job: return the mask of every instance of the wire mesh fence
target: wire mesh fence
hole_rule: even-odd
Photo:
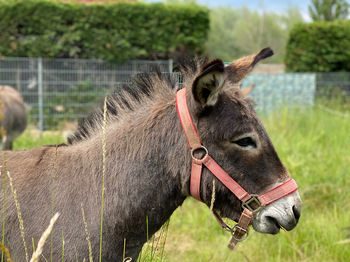
[[[329,73],[317,73],[316,76],[316,96],[318,97],[331,98],[342,94],[348,96],[350,96],[350,73],[348,72],[331,72]]]
[[[252,96],[256,105],[256,109],[258,112],[269,113],[282,107],[301,107],[312,106],[314,103],[316,83],[316,78],[315,74],[305,73],[288,73],[286,74],[253,74],[248,76],[243,83],[242,88],[253,84],[256,86],[251,93]]]
[[[31,58],[4,58],[0,60],[0,85],[8,85],[17,89],[22,95],[25,102],[29,108],[31,122],[38,125],[41,130],[56,128],[64,121],[72,121],[84,117],[88,111],[96,105],[105,95],[118,86],[126,82],[134,75],[141,72],[152,71],[155,66],[158,66],[162,72],[172,72],[172,60],[158,61],[150,61],[136,60],[121,64],[113,64],[99,60],[75,59],[53,59]]]
[[[8,85],[17,89],[22,95],[29,108],[30,122],[41,130],[58,128],[65,122],[71,122],[86,116],[97,104],[102,101],[103,97],[138,73],[153,70],[157,65],[163,73],[172,73],[181,86],[183,77],[178,73],[173,73],[173,60],[159,61],[148,61],[136,60],[121,64],[112,64],[99,60],[71,59],[14,58],[0,58],[0,85]],[[350,73],[318,73],[276,74],[253,74],[244,79],[243,88],[252,84],[256,86],[251,95],[255,101],[257,110],[261,112],[270,112],[284,106],[312,106],[318,97],[330,98],[335,94],[350,96]]]

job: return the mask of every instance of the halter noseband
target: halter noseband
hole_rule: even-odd
[[[221,226],[226,230],[231,232],[232,238],[228,247],[232,249],[240,242],[247,238],[248,234],[248,228],[252,219],[254,214],[258,213],[261,209],[275,201],[292,193],[298,189],[296,182],[291,177],[285,182],[278,186],[258,196],[259,195],[250,194],[246,191],[223,169],[219,165],[208,153],[208,151],[201,143],[199,136],[193,123],[188,109],[186,95],[186,87],[176,92],[176,105],[178,114],[185,134],[188,142],[191,149],[192,163],[190,182],[190,195],[200,201],[202,201],[200,197],[200,184],[203,165],[240,200],[242,201],[242,205],[243,211],[237,224],[231,228],[226,224],[224,222],[218,214],[213,210],[214,215]],[[199,159],[194,156],[196,150],[205,150],[205,156]]]

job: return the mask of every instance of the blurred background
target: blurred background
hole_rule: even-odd
[[[291,105],[313,105],[315,97],[340,91],[350,94],[349,76],[346,72],[350,70],[349,31],[349,4],[346,0],[291,1],[252,1],[166,0],[162,2],[133,0],[123,1],[64,0],[60,1],[34,0],[0,0],[0,85],[10,85],[21,93],[29,110],[30,116],[30,124],[41,131],[56,129],[70,129],[76,125],[77,120],[87,115],[106,94],[141,71],[149,71],[156,63],[164,73],[173,73],[180,58],[184,56],[207,56],[211,58],[220,58],[227,62],[254,52],[270,45],[276,54],[257,68],[242,85],[256,84],[256,88],[252,94],[257,102],[257,110],[267,112],[287,103]],[[181,75],[175,75],[181,83]]]
[[[350,261],[350,174],[349,170],[350,158],[350,20],[349,0],[291,0],[287,1],[237,0],[131,0],[127,1],[99,0],[0,0],[0,85],[10,85],[22,95],[28,112],[28,128],[14,143],[14,149],[29,148],[45,144],[61,143],[75,128],[79,120],[91,112],[107,94],[141,71],[150,71],[157,64],[164,74],[172,74],[181,86],[183,77],[175,70],[182,56],[207,56],[211,58],[220,58],[227,63],[237,58],[254,53],[269,45],[276,54],[256,68],[252,74],[241,83],[244,87],[255,84],[251,96],[282,161],[298,183],[303,201],[303,210],[299,226],[292,232],[283,232],[275,236],[267,236],[252,232],[248,240],[242,243],[236,252],[232,252],[225,247],[229,237],[216,223],[205,206],[191,199],[178,209],[164,227],[145,247],[141,261]]]

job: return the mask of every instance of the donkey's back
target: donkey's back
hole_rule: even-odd
[[[24,102],[20,94],[13,88],[9,86],[0,86],[0,126],[1,148],[8,150],[12,149],[13,145],[13,140],[21,134],[25,130],[27,123],[27,116],[25,108]]]

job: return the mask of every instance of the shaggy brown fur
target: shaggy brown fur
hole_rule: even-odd
[[[9,86],[0,86],[0,129],[1,131],[0,136],[1,142],[0,149],[11,150],[13,146],[13,140],[21,134],[25,130],[27,123],[27,116],[23,100],[20,94],[16,90]]]
[[[148,217],[148,230],[150,235],[154,234],[181,204],[189,194],[189,182],[191,166],[191,157],[189,148],[176,111],[175,100],[176,87],[173,82],[166,79],[158,74],[140,77],[126,90],[108,99],[108,106],[105,195],[102,253],[102,261],[122,261],[124,237],[126,241],[126,256],[132,257],[135,261],[147,237],[146,217]],[[53,230],[53,261],[59,261],[62,253],[62,231],[64,232],[65,248],[65,260],[74,262],[76,255],[80,261],[89,256],[80,205],[84,206],[86,222],[91,238],[93,258],[97,260],[99,252],[99,240],[102,170],[102,114],[100,110],[91,118],[81,125],[76,134],[70,139],[71,145],[59,147],[42,147],[25,151],[6,152],[7,168],[11,173],[21,206],[27,243],[31,243],[32,236],[36,244],[54,212],[62,213]],[[239,183],[250,193],[262,193],[270,185],[285,178],[286,172],[277,155],[264,128],[258,119],[251,105],[242,95],[239,89],[226,80],[235,77],[231,70],[228,74],[220,60],[216,60],[211,67],[197,62],[183,68],[185,80],[184,85],[188,90],[188,101],[191,115],[203,143],[208,149],[212,157]],[[201,197],[209,206],[212,192],[212,181],[216,180],[216,200],[213,208],[224,216],[237,220],[241,211],[240,203],[208,170],[204,170],[201,185]],[[15,206],[11,196],[6,197],[6,209],[5,245],[9,247],[15,261],[24,261],[24,254]],[[258,147],[254,155],[236,145],[233,139],[245,133],[255,133]],[[50,246],[49,242],[45,245],[44,257],[50,258]],[[203,102],[212,101],[212,105],[198,103],[197,99]],[[196,88],[209,88],[198,93]],[[196,99],[192,94],[200,94]]]

